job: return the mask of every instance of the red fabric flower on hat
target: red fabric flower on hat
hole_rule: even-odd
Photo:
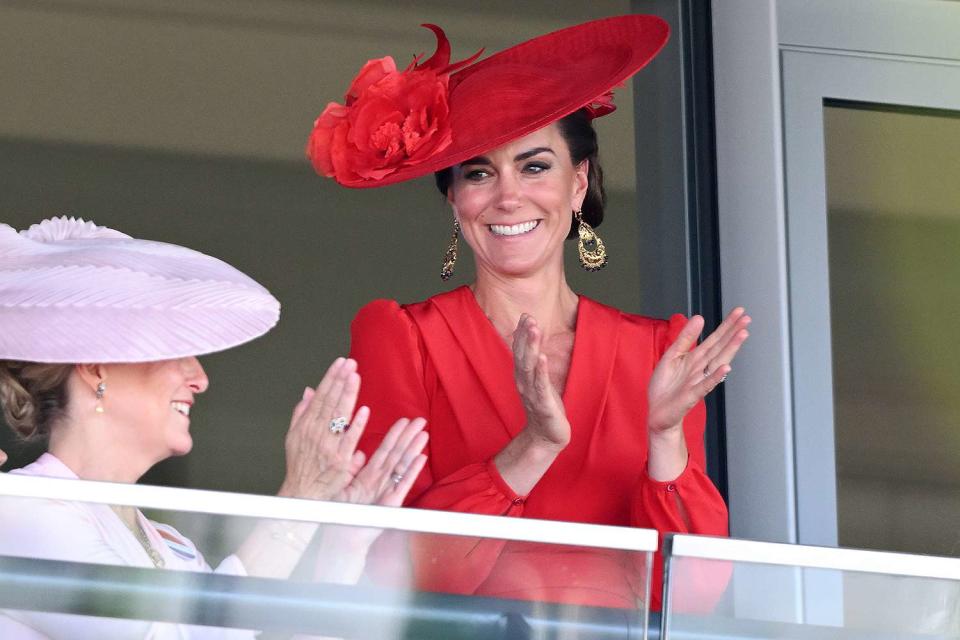
[[[332,101],[318,117],[307,143],[306,152],[317,174],[335,178],[340,184],[354,184],[379,180],[402,167],[416,165],[449,146],[452,141],[447,98],[449,74],[475,60],[482,52],[453,65],[449,64],[450,45],[443,31],[435,25],[423,25],[433,31],[437,38],[437,50],[431,58],[419,65],[419,56],[402,72],[398,71],[394,61],[390,56],[368,61],[354,79],[344,98],[344,105]]]

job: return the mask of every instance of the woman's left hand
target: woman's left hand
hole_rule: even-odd
[[[723,381],[731,369],[730,364],[749,334],[746,329],[751,320],[739,306],[731,312],[714,332],[697,346],[696,342],[702,330],[704,322],[702,316],[693,316],[686,324],[673,344],[666,350],[655,369],[648,387],[649,410],[648,415],[648,430],[651,438],[671,432],[682,433],[682,420],[687,412]]]

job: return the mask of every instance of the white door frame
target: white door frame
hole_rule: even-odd
[[[808,353],[809,337],[804,335],[807,308],[791,308],[791,286],[794,301],[808,295],[803,278],[797,283],[787,256],[798,254],[794,235],[804,230],[789,228],[792,251],[788,251],[788,209],[799,213],[811,202],[824,209],[823,174],[808,170],[808,179],[821,181],[819,187],[784,179],[785,154],[810,154],[811,148],[785,149],[784,131],[790,139],[807,138],[820,146],[818,161],[822,168],[822,123],[812,130],[807,116],[784,120],[784,99],[822,105],[822,99],[835,89],[783,84],[784,75],[813,54],[842,67],[880,60],[950,69],[948,61],[960,59],[960,3],[941,0],[714,0],[712,5],[722,306],[745,305],[754,319],[750,339],[726,384],[728,470],[731,528],[734,536],[774,541],[831,544],[836,543],[835,474],[816,479],[807,467],[812,452],[833,462],[832,397],[823,394],[830,376],[810,384],[796,379],[795,371],[807,371],[811,359],[826,363],[822,347],[829,348],[829,317],[813,328],[821,351]],[[860,91],[865,100],[890,101],[912,86],[907,73],[879,92]],[[823,451],[825,434],[805,427],[819,420],[829,431],[830,455]],[[822,81],[829,82],[835,67],[817,69]],[[834,515],[820,527],[815,520],[831,510]],[[924,104],[913,98],[904,104]]]
[[[837,545],[836,479],[828,254],[827,204],[823,127],[824,101],[832,99],[960,111],[960,62],[908,57],[879,57],[857,54],[782,48],[784,131],[787,174],[787,208],[788,268],[791,301],[790,314],[794,380],[794,406],[798,541],[805,544]]]

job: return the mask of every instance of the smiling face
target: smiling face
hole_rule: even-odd
[[[580,208],[587,188],[587,162],[574,167],[568,146],[555,123],[465,162],[453,169],[453,179],[447,193],[448,199],[459,221],[464,238],[473,250],[479,271],[488,271],[500,276],[529,276],[547,268],[562,268],[564,242],[571,228],[572,213]]]
[[[192,447],[192,439],[189,432],[190,414],[195,395],[204,392],[208,386],[208,378],[196,357],[187,357],[177,359],[146,363],[104,365],[106,389],[103,400],[104,416],[116,425],[116,437],[123,439],[132,449],[158,461],[168,457],[187,454]]]

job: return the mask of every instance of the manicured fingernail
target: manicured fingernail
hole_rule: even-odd
[[[302,400],[306,400],[309,396],[311,391],[312,391],[311,387],[307,386],[309,387],[305,387],[304,392],[303,390]]]

